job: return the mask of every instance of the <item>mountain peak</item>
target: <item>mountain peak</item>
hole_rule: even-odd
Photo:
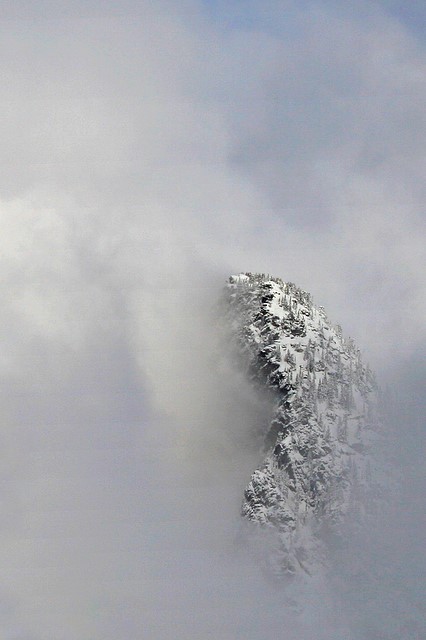
[[[241,515],[259,530],[269,529],[276,542],[272,564],[275,572],[281,575],[294,575],[300,572],[311,574],[327,562],[327,538],[338,536],[350,518],[357,519],[375,504],[371,497],[377,489],[371,449],[379,423],[377,407],[377,386],[371,370],[362,361],[360,352],[352,339],[344,339],[341,327],[330,322],[323,308],[315,305],[310,294],[293,284],[265,274],[241,273],[230,277],[225,292],[227,315],[235,352],[257,393],[270,392],[274,405],[273,418],[262,438],[259,466],[254,470],[245,490]]]

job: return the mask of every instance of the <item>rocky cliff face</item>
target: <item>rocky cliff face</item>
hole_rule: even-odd
[[[377,389],[373,373],[362,362],[360,352],[351,340],[344,340],[340,327],[330,323],[322,307],[315,306],[310,295],[293,284],[261,274],[246,273],[230,277],[225,293],[225,313],[238,359],[258,392],[270,392],[274,408],[273,418],[263,438],[260,464],[254,471],[245,490],[242,508],[243,517],[255,524],[260,531],[268,530],[274,540],[274,570],[280,574],[314,573],[327,562],[329,541],[338,538],[349,518],[362,519],[366,511],[374,509],[374,496],[378,490],[374,461],[370,451],[379,423],[377,411]]]

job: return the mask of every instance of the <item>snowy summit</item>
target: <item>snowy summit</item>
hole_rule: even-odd
[[[262,438],[263,443],[259,466],[254,471],[245,490],[242,508],[242,517],[252,522],[259,533],[267,529],[274,541],[273,562],[275,572],[281,575],[312,574],[327,563],[328,541],[339,536],[350,519],[357,522],[376,507],[374,497],[378,490],[374,461],[371,451],[379,423],[377,411],[377,386],[370,368],[363,364],[360,352],[351,339],[344,340],[340,325],[332,325],[322,307],[315,306],[310,295],[293,284],[262,274],[244,273],[230,277],[225,293],[226,317],[237,356],[257,391],[270,393],[274,406],[273,418]]]

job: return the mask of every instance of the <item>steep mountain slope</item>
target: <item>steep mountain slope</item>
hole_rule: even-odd
[[[261,393],[270,392],[274,406],[274,416],[263,438],[261,463],[253,473],[245,491],[241,514],[263,531],[267,528],[273,538],[273,569],[280,574],[314,573],[327,563],[328,541],[337,539],[348,519],[361,520],[367,510],[374,510],[374,497],[378,490],[374,460],[370,452],[379,423],[377,411],[377,388],[373,374],[362,362],[360,352],[351,340],[344,340],[340,327],[331,325],[322,307],[315,306],[310,295],[293,284],[261,274],[246,273],[230,277],[225,293],[226,317],[237,356],[254,386]]]

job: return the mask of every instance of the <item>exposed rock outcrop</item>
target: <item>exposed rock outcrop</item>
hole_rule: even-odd
[[[274,403],[274,416],[263,438],[262,461],[253,473],[244,493],[242,516],[262,529],[268,529],[275,538],[274,570],[280,574],[312,573],[327,561],[327,541],[338,537],[349,517],[360,520],[367,510],[373,510],[378,486],[371,449],[379,425],[376,381],[369,367],[363,364],[360,352],[351,339],[343,339],[340,326],[330,323],[322,307],[315,306],[310,295],[293,284],[261,274],[246,273],[230,277],[225,293],[225,312],[237,356],[256,389],[262,393],[268,388]]]

